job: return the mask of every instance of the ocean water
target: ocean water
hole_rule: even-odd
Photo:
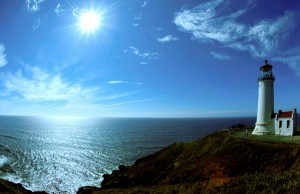
[[[91,119],[69,118],[50,118],[30,117],[8,116],[0,116],[0,177],[15,182],[20,183],[27,188],[34,191],[41,190],[51,193],[74,193],[82,186],[100,186],[103,174],[110,173],[121,164],[130,165],[137,159],[152,153],[175,142],[183,142],[195,140],[215,131],[226,128],[233,124],[240,123],[251,125],[255,124],[255,118],[223,118],[189,119],[119,118],[95,118]]]

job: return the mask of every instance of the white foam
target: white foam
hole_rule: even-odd
[[[9,161],[9,158],[3,155],[0,155],[0,167],[1,167]]]
[[[22,184],[23,187],[28,190],[34,191],[34,187],[32,187],[27,183],[19,177],[13,174],[7,174],[3,176],[1,176],[1,179],[3,179],[11,182],[17,184]]]
[[[22,180],[15,175],[10,173],[6,173],[6,174],[1,176],[0,178],[1,178],[14,183],[21,183]],[[10,158],[4,155],[0,155],[0,167],[4,166],[5,164],[10,162]]]

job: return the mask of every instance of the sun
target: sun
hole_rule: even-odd
[[[79,17],[79,24],[80,28],[83,32],[87,32],[88,33],[97,31],[98,29],[101,25],[101,17],[100,13],[98,13],[92,10],[90,10],[82,13]]]

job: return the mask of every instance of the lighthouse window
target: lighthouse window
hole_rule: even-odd
[[[287,120],[287,128],[291,127],[290,126],[290,120]]]
[[[283,127],[282,126],[282,121],[280,119],[279,124],[279,128]]]

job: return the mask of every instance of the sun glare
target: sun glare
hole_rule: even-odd
[[[82,31],[87,32],[94,32],[100,27],[101,23],[101,18],[100,14],[95,12],[96,11],[87,11],[83,13],[82,13],[80,17],[79,18],[79,24]]]

